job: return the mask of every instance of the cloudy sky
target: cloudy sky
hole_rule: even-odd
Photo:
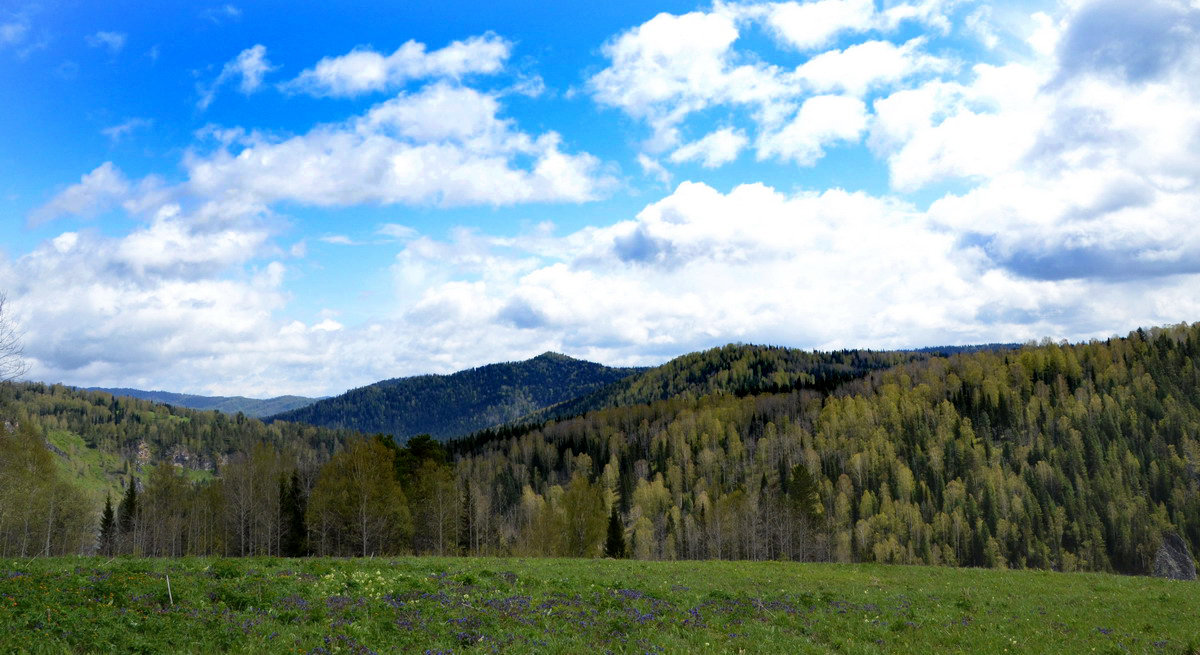
[[[980,3],[963,0],[818,0],[809,2],[397,3],[183,3],[148,11],[144,3],[17,2],[0,2],[0,285],[24,334],[31,379],[212,394],[331,394],[380,379],[525,358],[550,349],[608,364],[652,364],[700,348],[736,341],[813,348],[886,348],[1052,338],[1085,339],[1200,318],[1200,0],[1155,0]]]

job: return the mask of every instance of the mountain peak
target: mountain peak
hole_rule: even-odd
[[[353,429],[370,433],[382,432],[402,438],[426,432],[439,439],[466,435],[485,428],[501,425],[550,406],[585,395],[637,372],[631,368],[613,368],[548,351],[527,360],[489,364],[446,375],[429,375],[391,379],[356,389],[297,410],[274,415],[274,419]]]

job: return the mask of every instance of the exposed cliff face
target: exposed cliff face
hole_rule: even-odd
[[[1155,558],[1153,571],[1155,576],[1174,580],[1193,581],[1197,579],[1196,569],[1194,560],[1186,542],[1177,533],[1166,533]]]

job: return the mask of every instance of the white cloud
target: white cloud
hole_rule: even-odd
[[[649,156],[644,153],[637,154],[637,162],[641,168],[644,174],[652,177],[662,184],[669,184],[671,176],[668,170],[656,159]]]
[[[664,13],[615,37],[602,48],[611,64],[590,78],[587,84],[597,103],[617,108],[651,127],[651,136],[644,145],[645,155],[671,151],[692,154],[695,144],[680,144],[680,130],[695,114],[723,112],[729,122],[744,124],[747,113],[758,132],[756,140],[769,140],[808,98],[836,92],[858,96],[889,89],[915,78],[927,78],[954,68],[951,61],[925,53],[926,40],[918,37],[899,44],[877,39],[815,54],[791,71],[770,61],[766,55],[739,46],[743,31],[761,22],[783,43],[805,50],[828,45],[841,33],[890,32],[906,19],[933,20],[939,15],[932,6],[908,7],[905,14],[878,13],[870,0],[822,0],[811,3],[717,5],[710,11],[675,15]],[[681,155],[670,159],[674,164],[690,159]]]
[[[877,21],[874,0],[818,0],[814,2],[786,2],[770,5],[766,21],[773,32],[788,45],[801,50],[810,50],[828,46],[843,32],[862,32],[875,28]]]
[[[241,51],[237,57],[225,64],[217,78],[208,87],[198,87],[202,96],[198,102],[198,107],[202,110],[206,109],[214,100],[219,89],[227,82],[236,78],[240,78],[238,88],[241,93],[248,95],[256,91],[261,87],[264,76],[275,69],[267,59],[265,46],[259,44]]]
[[[379,226],[375,234],[397,240],[405,240],[417,236],[418,232],[412,227],[400,224],[392,223],[388,223]]]
[[[282,86],[287,90],[317,96],[348,97],[398,88],[408,81],[429,78],[460,78],[469,74],[491,74],[500,71],[510,54],[511,43],[490,33],[461,41],[456,41],[438,50],[427,52],[425,44],[414,41],[408,41],[391,54],[386,56],[368,48],[357,48],[342,56],[322,58],[314,68],[306,70],[293,80]],[[535,87],[525,87],[530,91]]]
[[[128,37],[125,33],[106,31],[99,31],[85,38],[89,46],[96,47],[103,47],[108,49],[111,54],[116,54],[122,50]]]
[[[745,146],[748,140],[744,133],[736,129],[728,127],[715,131],[694,142],[689,143],[679,147],[670,156],[671,162],[680,163],[690,161],[697,161],[707,168],[714,168],[733,161],[737,158],[738,154]]]
[[[54,197],[50,202],[31,213],[29,221],[32,226],[43,223],[65,215],[94,216],[112,209],[130,193],[131,186],[127,178],[110,162],[106,162],[81,178],[80,182],[67,188]]]
[[[1096,280],[1033,281],[1006,270],[976,248],[963,248],[956,232],[948,231],[920,211],[902,202],[835,190],[787,195],[762,185],[742,185],[725,194],[700,183],[682,183],[671,195],[646,207],[636,218],[602,228],[588,228],[547,243],[543,236],[516,242],[526,250],[511,252],[514,242],[472,235],[444,243],[420,238],[398,255],[395,272],[408,309],[398,320],[425,343],[445,343],[454,365],[464,366],[537,352],[532,343],[610,362],[647,363],[658,357],[734,340],[822,347],[891,347],[1036,338],[1045,335],[1106,336],[1123,327],[1174,322],[1200,307],[1183,280],[1174,280],[1146,298],[1143,285]],[[1183,302],[1176,307],[1162,302],[1166,296]],[[1120,298],[1123,305],[1113,308],[1107,298]]]
[[[888,41],[900,20],[953,25],[953,3],[921,2],[878,10],[871,28],[840,27],[829,33],[866,42],[812,55],[797,68],[786,69],[742,48],[742,29],[767,15],[763,7],[719,5],[709,12],[659,17],[618,36],[604,48],[612,63],[588,82],[597,100],[644,121],[655,133],[637,160],[647,175],[670,179],[661,162],[695,161],[717,165],[753,142],[758,158],[812,166],[831,145],[867,139],[901,194],[952,181],[956,190],[923,209],[896,196],[747,184],[722,189],[690,180],[620,221],[559,235],[545,222],[516,235],[461,228],[440,239],[394,222],[377,227],[378,241],[394,243],[391,298],[372,297],[373,318],[356,323],[323,311],[303,322],[286,315],[288,278],[305,273],[283,266],[282,220],[268,212],[275,201],[324,206],[396,203],[456,206],[591,198],[613,182],[590,155],[565,153],[557,133],[530,134],[505,115],[502,92],[486,93],[444,80],[376,104],[360,115],[285,138],[213,127],[211,151],[196,147],[183,162],[188,179],[173,187],[127,180],[112,164],[101,165],[34,214],[34,221],[121,205],[138,224],[126,237],[104,237],[88,230],[64,232],[23,257],[0,261],[0,288],[8,288],[21,322],[39,329],[28,345],[39,378],[91,384],[153,386],[214,393],[326,393],[396,375],[446,371],[555,350],[610,363],[645,364],[731,340],[807,347],[899,347],[1056,337],[1103,337],[1136,327],[1192,320],[1200,314],[1200,238],[1193,227],[1200,200],[1200,166],[1194,154],[1200,123],[1196,10],[1177,3],[1076,2],[1039,22],[995,21],[996,31],[1023,25],[1026,33],[997,35],[1002,45],[987,56],[1011,60],[954,69],[926,58],[946,44]],[[306,256],[305,237],[287,236],[291,257]],[[1038,48],[1011,52],[1036,27]],[[681,144],[680,134],[702,134],[724,126],[692,144]],[[850,61],[871,62],[864,77]]]
[[[652,147],[661,150],[677,144],[676,125],[689,114],[716,104],[743,104],[763,103],[788,94],[775,69],[755,63],[737,64],[731,46],[739,35],[736,15],[719,12],[710,13],[694,12],[680,16],[662,13],[645,23],[622,34],[604,47],[604,52],[612,61],[611,65],[591,78],[588,83],[598,102],[621,109],[630,115],[647,121],[655,131]]]
[[[903,2],[892,4],[882,12],[880,17],[882,25],[888,29],[895,29],[901,24],[907,21],[915,21],[946,34],[952,29],[951,16],[957,5],[965,4],[967,0],[919,0],[915,2]]]
[[[959,232],[1009,269],[1030,277],[1051,279],[1155,277],[1200,271],[1200,240],[1195,236],[1193,207],[1200,203],[1200,168],[1192,154],[1200,132],[1200,88],[1195,83],[1200,46],[1188,30],[1200,27],[1200,9],[1187,10],[1174,3],[1156,3],[1139,8],[1112,2],[1081,3],[1058,19],[1035,13],[1031,39],[1037,52],[1055,51],[1055,58],[999,66],[975,65],[972,77],[962,82],[930,82],[877,101],[871,140],[874,150],[887,157],[894,187],[912,190],[945,179],[968,179],[974,186],[935,202],[929,212],[940,224]]]
[[[994,49],[999,45],[1000,39],[995,28],[992,24],[992,9],[990,5],[985,5],[978,8],[964,19],[964,24],[968,32],[974,34],[987,49]]]
[[[119,142],[136,130],[149,127],[153,124],[153,120],[135,117],[127,120],[125,122],[102,129],[100,133],[107,137],[114,143]]]
[[[1045,78],[1039,71],[1020,64],[1010,64],[999,67],[979,63],[974,69],[975,80],[966,85],[954,82],[930,81],[916,88],[899,91],[876,102],[871,141],[875,151],[887,158],[893,187],[902,190],[914,190],[933,182],[949,178],[981,179],[998,174],[1016,165],[1032,146],[1037,136],[1039,118],[1047,109],[1038,97],[1038,88]]]
[[[801,166],[811,166],[823,156],[826,147],[837,143],[857,141],[866,129],[868,122],[866,105],[858,98],[836,95],[821,95],[807,99],[792,120],[777,131],[760,135],[757,144],[757,155],[760,160],[775,157],[785,161],[790,160]]]
[[[219,24],[225,19],[239,19],[242,15],[242,10],[233,4],[225,4],[219,7],[206,9],[201,15],[214,23]]]
[[[1054,25],[1050,16],[1043,12],[1036,12],[1031,17],[1037,27],[1027,36],[1027,42],[1034,51],[1043,56],[1049,56],[1053,54],[1058,42],[1061,30]]]
[[[1138,280],[1032,280],[1007,270],[977,247],[963,247],[958,232],[902,201],[836,190],[786,194],[760,184],[740,185],[726,193],[688,181],[629,220],[554,237],[542,228],[513,239],[459,229],[445,242],[399,230],[406,240],[393,265],[396,293],[391,312],[359,326],[347,326],[325,314],[312,323],[278,319],[288,270],[276,261],[239,276],[250,257],[269,252],[267,235],[236,221],[212,230],[190,215],[162,213],[124,240],[66,232],[29,255],[0,267],[0,282],[9,287],[22,324],[49,326],[28,343],[37,377],[78,383],[167,387],[190,391],[265,395],[286,392],[323,394],[396,375],[449,371],[493,361],[528,357],[549,348],[610,363],[649,364],[691,350],[735,340],[819,347],[887,347],[1026,339],[1044,336],[1103,337],[1127,327],[1175,322],[1200,310],[1194,273],[1147,285]]]
[[[263,203],[287,200],[322,206],[374,203],[436,204],[441,206],[490,205],[556,201],[579,202],[597,198],[611,183],[594,157],[585,153],[569,154],[561,150],[561,138],[554,132],[533,136],[517,130],[514,121],[499,117],[500,105],[496,96],[443,82],[377,105],[362,116],[342,124],[318,126],[306,134],[279,141],[255,134],[245,138],[242,149],[235,153],[224,147],[210,154],[191,153],[185,160],[191,191],[206,197],[244,197]],[[528,169],[516,166],[517,158],[530,160]]]
[[[861,97],[874,88],[892,85],[917,73],[933,73],[946,71],[951,67],[950,63],[940,58],[925,54],[919,51],[925,42],[924,38],[915,38],[899,46],[887,41],[869,41],[850,46],[843,50],[831,50],[813,57],[796,69],[794,76],[818,92],[840,91]]]

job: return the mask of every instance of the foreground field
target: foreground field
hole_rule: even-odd
[[[604,653],[718,652],[739,653],[1193,653],[1200,642],[1200,585],[1154,579],[1087,574],[754,562],[652,562],[593,560],[408,558],[340,560],[309,559],[181,560],[64,558],[0,561],[0,652],[35,652],[520,653],[529,652]]]

